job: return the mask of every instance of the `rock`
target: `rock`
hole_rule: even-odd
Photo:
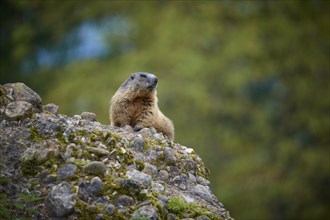
[[[74,127],[72,126],[68,126],[70,127],[67,127],[63,133],[64,138],[66,138],[67,143],[68,141],[68,139],[67,138],[73,133],[74,129]]]
[[[117,197],[115,201],[116,206],[122,207],[129,206],[134,204],[134,199],[131,197],[124,195],[120,195],[122,196]]]
[[[90,152],[100,156],[105,156],[109,154],[110,152],[107,150],[101,148],[91,147],[87,147],[88,151],[90,151]]]
[[[167,161],[171,164],[175,164],[177,161],[177,159],[174,154],[175,152],[173,149],[169,148],[168,148],[164,150],[164,154]]]
[[[73,119],[73,123],[77,125],[79,124],[82,119],[83,118],[79,115],[75,115],[71,118]]]
[[[186,200],[184,201],[188,203],[195,202],[195,199],[189,196],[184,196],[183,194],[183,199]]]
[[[147,138],[151,137],[154,133],[154,131],[148,128],[143,128],[138,132],[141,136],[142,134],[142,137]]]
[[[161,202],[166,203],[168,202],[169,198],[165,196],[160,195],[159,197],[158,195],[158,198]]]
[[[100,176],[104,176],[105,174],[107,169],[104,163],[102,162],[96,161],[92,161],[94,162],[90,162],[88,165],[84,166],[84,170],[86,173],[95,175]]]
[[[65,179],[69,178],[73,176],[77,169],[77,166],[76,166],[72,164],[67,164],[59,168],[57,174],[58,172],[58,177],[61,179]]]
[[[182,190],[186,190],[187,188],[187,187],[184,183],[180,183],[182,184],[179,184],[179,188]]]
[[[198,167],[197,163],[193,160],[189,159],[184,159],[183,164],[186,169],[190,170],[194,170]]]
[[[189,173],[188,175],[189,179],[192,183],[196,183],[196,178],[193,174]]]
[[[115,210],[116,209],[114,205],[110,204],[109,204],[105,206],[103,210],[103,212],[106,212],[104,213],[110,216],[114,214]]]
[[[98,177],[94,177],[91,181],[87,189],[89,192],[94,193],[100,192],[103,188],[103,184],[102,180]]]
[[[164,190],[165,189],[163,185],[159,183],[154,183],[152,186],[153,191],[155,191],[157,193],[162,193]]]
[[[126,175],[128,178],[137,182],[143,187],[145,188],[150,186],[151,184],[151,179],[150,175],[144,173],[134,169],[132,170],[128,170],[126,174]]]
[[[49,184],[47,183],[52,183],[56,181],[57,177],[56,175],[47,175],[43,180],[43,182]]]
[[[53,114],[57,114],[59,109],[59,106],[52,103],[48,104],[44,106],[43,105],[43,110]]]
[[[183,151],[189,154],[193,153],[195,151],[191,148],[187,148]]]
[[[159,179],[163,181],[167,181],[169,177],[169,176],[168,172],[164,170],[160,170],[159,174],[158,175]]]
[[[9,97],[6,95],[7,91],[6,90],[3,86],[3,85],[0,84],[0,107],[4,107],[11,101],[13,101],[13,98]]]
[[[47,202],[48,202],[49,209],[54,213],[56,217],[64,217],[72,213],[74,209],[74,207],[76,203],[76,196],[73,189],[70,184],[66,182],[63,182],[55,186],[53,186],[48,196]]]
[[[35,157],[36,151],[36,150],[32,148],[29,148],[25,150],[21,158],[21,161],[24,163],[31,161],[33,161]]]
[[[103,214],[97,214],[96,218],[94,219],[97,220],[103,220]]]
[[[75,143],[69,143],[71,144],[67,145],[66,150],[64,156],[64,158],[68,159],[72,156],[73,156],[76,151],[77,153],[78,148],[77,145],[73,144]]]
[[[205,215],[201,215],[197,217],[196,220],[209,220],[211,219],[207,216]]]
[[[86,207],[86,211],[91,212],[89,213],[94,213],[98,211],[97,207],[95,206],[97,205],[92,204],[94,205],[89,205]]]
[[[119,187],[123,188],[135,194],[139,193],[142,189],[143,188],[141,184],[138,182],[134,180],[130,179],[123,179],[121,180],[117,180],[116,183]]]
[[[9,96],[15,101],[24,101],[29,103],[32,104],[33,107],[38,110],[41,111],[42,103],[40,96],[30,88],[23,83],[10,83],[3,85],[3,87],[7,92],[7,96]]]
[[[145,163],[144,166],[143,172],[153,177],[157,176],[158,172],[158,171],[157,167],[149,163]]]
[[[25,101],[14,101],[16,102],[9,103],[6,108],[5,111],[5,116],[10,120],[21,120],[28,117],[31,117],[33,112],[32,109],[32,104],[29,103]]]
[[[146,156],[148,156],[149,160],[152,161],[157,161],[158,156],[159,156],[157,152],[158,151],[156,151],[152,149],[150,150],[147,152],[146,151]]]
[[[44,147],[49,151],[50,155],[52,155],[54,157],[58,157],[60,154],[60,144],[54,141],[50,140],[46,140],[44,143]]]
[[[140,207],[151,204],[152,201],[150,200],[147,200],[143,201],[137,204],[137,207]]]
[[[167,217],[167,220],[176,220],[177,219],[175,214],[171,213],[169,213]]]
[[[211,203],[213,203],[213,199],[209,189],[209,187],[198,184],[197,185],[191,188],[191,193],[196,195],[205,200]]]
[[[41,148],[29,148],[25,150],[21,158],[21,160],[24,164],[31,163],[39,164],[47,160],[49,157],[51,151],[47,150],[49,149]]]
[[[6,84],[6,86],[0,85],[0,172],[0,192],[6,196],[5,208],[9,209],[10,213],[21,214],[22,218],[29,217],[36,219],[79,219],[85,217],[89,219],[155,219],[196,218],[205,219],[209,218],[231,220],[229,213],[213,194],[209,188],[208,171],[202,160],[192,149],[166,140],[153,128],[144,128],[138,132],[133,132],[132,126],[116,127],[102,124],[94,120],[93,114],[76,115],[69,117],[58,113],[58,106],[51,104],[44,106],[42,113],[36,106],[42,101],[30,95],[29,89],[25,89],[26,93],[15,92],[17,84]],[[27,112],[31,111],[31,115],[23,113],[23,120],[9,120],[5,112],[7,107],[15,110],[19,102],[27,102],[23,105],[33,106]],[[22,196],[22,192],[29,195],[33,195],[33,202],[25,200]],[[17,202],[23,203],[24,210],[14,206]],[[189,212],[190,202],[192,207],[196,207],[196,212]],[[30,208],[36,211],[31,216],[27,216]],[[174,207],[178,209],[169,209],[169,203]],[[182,198],[177,201],[171,198]],[[47,194],[46,201],[42,199]]]
[[[43,170],[36,176],[41,179],[42,179],[49,175],[51,173],[46,169],[44,170]]]
[[[154,206],[150,205],[145,205],[147,206],[143,206],[134,212],[131,219],[142,219],[157,220],[158,218],[157,210]]]
[[[36,161],[39,162],[43,162],[50,158],[50,157],[52,154],[52,153],[49,149],[43,148],[44,149],[40,149],[37,154],[36,157]]]
[[[96,121],[96,115],[94,113],[88,112],[85,112],[81,113],[81,115],[82,119],[87,120],[92,122]]]
[[[168,214],[168,210],[166,202],[164,202],[160,199],[158,199],[155,206],[157,207],[159,215],[159,219],[166,219]]]
[[[182,182],[184,180],[181,178],[182,177],[178,175],[176,176],[171,180],[175,183],[178,184]]]
[[[200,185],[209,186],[210,185],[210,181],[200,176],[197,176],[196,179],[197,179],[197,183],[202,184]]]
[[[134,149],[134,150],[139,152],[143,152],[144,148],[144,139],[143,141],[142,137],[136,137],[133,141],[129,146],[129,147]]]
[[[123,219],[128,219],[130,215],[129,213],[129,209],[125,207],[120,207],[122,208],[118,208],[117,211],[118,215],[123,217],[121,218]]]
[[[155,140],[160,140],[164,139],[164,135],[161,133],[157,133],[153,135],[153,138],[157,139]]]

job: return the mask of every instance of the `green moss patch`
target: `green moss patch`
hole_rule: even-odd
[[[198,203],[194,202],[188,203],[184,201],[181,197],[173,197],[171,198],[170,198],[167,204],[167,205],[169,212],[176,214],[179,217],[183,217],[188,214],[191,217],[196,217],[200,215],[205,215],[212,219],[221,219],[219,218],[218,218],[212,213],[207,209],[200,206]]]

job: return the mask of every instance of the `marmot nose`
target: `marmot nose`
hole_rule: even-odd
[[[149,84],[148,88],[151,89],[152,89],[156,88],[158,80],[157,77],[153,77],[149,79],[149,83],[147,84]]]
[[[152,82],[153,85],[156,86],[158,82],[158,78],[156,77],[155,77]]]

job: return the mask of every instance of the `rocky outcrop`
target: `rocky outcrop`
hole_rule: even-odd
[[[10,219],[16,217],[30,217],[34,219],[181,219],[231,219],[229,213],[213,194],[209,188],[208,171],[201,159],[192,149],[169,141],[161,134],[152,128],[145,128],[136,133],[128,126],[120,128],[103,125],[96,121],[95,114],[86,112],[72,117],[58,114],[58,106],[51,104],[43,106],[39,95],[22,83],[0,85],[0,219]]]

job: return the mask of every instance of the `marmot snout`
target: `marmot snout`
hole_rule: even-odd
[[[162,133],[167,136],[170,140],[174,140],[174,127],[172,121],[165,116],[159,109],[158,106],[157,91],[156,91],[158,80],[156,76],[150,73],[142,72],[136,72],[131,75],[120,87],[112,98],[110,105],[110,117],[111,125],[118,126],[129,125],[133,127],[135,131],[137,131],[144,127],[154,127],[157,131]]]

